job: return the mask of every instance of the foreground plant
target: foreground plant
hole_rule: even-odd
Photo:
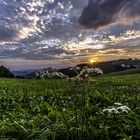
[[[88,122],[87,119],[88,119],[86,115],[87,111],[86,112],[86,108],[89,104],[88,101],[89,101],[89,97],[88,92],[90,92],[88,88],[89,86],[89,82],[95,82],[90,76],[92,73],[92,76],[95,69],[93,69],[86,68],[81,71],[80,72],[77,76],[70,78],[67,79],[70,83],[72,85],[71,87],[71,91],[73,91],[74,100],[73,101],[74,110],[75,118],[75,126],[74,126],[76,130],[76,139],[79,140],[83,139],[85,132],[86,134],[87,126],[88,125],[87,122]],[[75,72],[77,69],[79,72],[79,68],[75,68]]]

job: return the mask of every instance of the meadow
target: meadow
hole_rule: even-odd
[[[132,75],[101,76],[95,78],[95,81],[89,82],[70,82],[63,80],[42,80],[20,79],[0,79],[0,140],[140,140],[140,74],[130,74]]]

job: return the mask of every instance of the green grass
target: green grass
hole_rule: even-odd
[[[78,139],[91,140],[139,140],[140,138],[140,74],[134,74],[133,75],[97,77],[95,83],[70,83],[66,81],[62,80],[53,80],[51,85],[49,80],[44,81],[38,80],[10,79],[0,79],[0,140],[67,140],[65,139],[74,140]],[[127,113],[121,112],[117,114],[113,113],[103,112],[103,110],[113,106],[117,107],[113,104],[117,102],[132,109]],[[65,123],[64,117],[67,121]]]
[[[114,72],[107,74],[103,75],[106,76],[113,76],[117,75],[117,76],[121,75],[125,75],[136,74],[140,74],[140,69],[129,69],[127,70],[120,71],[118,72]]]

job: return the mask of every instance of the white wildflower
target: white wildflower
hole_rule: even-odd
[[[41,71],[36,73],[36,77],[40,79],[64,79],[66,76],[60,72],[57,71],[57,70],[50,68],[46,69],[45,69]]]
[[[23,119],[19,120],[22,122],[20,123],[25,123],[25,120]]]
[[[121,106],[123,104],[119,103],[115,102],[117,103],[114,103],[114,105]]]
[[[109,109],[104,109],[103,112],[114,113],[116,114],[120,112],[114,107],[113,107]]]
[[[78,66],[74,66],[76,67],[71,67],[70,70],[74,70],[75,71],[80,70],[80,67]]]
[[[119,103],[113,103],[116,105],[120,105],[118,106],[120,107],[113,107],[105,109],[102,111],[103,113],[106,112],[111,114],[112,113],[118,114],[119,113],[129,113],[127,112],[131,111],[129,107],[122,105],[124,106],[120,106],[121,105],[123,104]]]
[[[44,100],[44,97],[42,96],[39,98],[42,100]]]
[[[83,78],[92,77],[96,75],[100,75],[103,74],[102,70],[98,68],[88,68],[86,67],[82,69],[78,75],[78,76]]]
[[[130,108],[126,106],[121,106],[117,108],[117,110],[121,110],[121,112],[126,113],[128,113],[130,110]]]
[[[84,79],[82,77],[76,76],[74,77],[65,79],[68,81],[82,81]]]

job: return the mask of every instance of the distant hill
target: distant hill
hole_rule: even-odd
[[[16,77],[27,78],[33,78],[35,76],[35,72],[40,71],[40,69],[32,69],[28,70],[18,70],[20,71],[17,70],[12,72],[14,73]]]
[[[4,77],[11,78],[15,77],[13,73],[7,68],[3,66],[0,66],[0,77]]]
[[[138,71],[134,70],[133,72],[133,69],[138,69],[140,68],[140,59],[121,59],[117,60],[109,61],[105,62],[101,62],[92,64],[87,63],[81,64],[76,65],[81,68],[82,68],[86,66],[91,67],[95,67],[99,68],[104,72],[102,73],[107,74],[112,73],[125,71],[130,70],[132,69],[133,74],[134,73]],[[33,78],[35,77],[35,73],[41,70],[42,69],[32,69],[30,70],[14,71],[13,72],[16,76],[20,77],[29,78]],[[68,75],[70,77],[76,76],[77,75],[75,71],[70,69],[72,68],[70,67],[66,68],[63,68],[58,70],[58,72],[60,72],[64,74],[64,75]]]
[[[111,76],[124,75],[136,74],[140,74],[140,68],[136,68],[134,69],[130,69],[117,72],[113,72],[108,74],[103,75],[105,76]]]
[[[104,74],[115,72],[126,70],[130,69],[139,68],[140,68],[140,60],[136,59],[119,59],[121,60],[116,60],[112,61],[102,62],[94,64],[90,65],[92,64],[79,64],[78,66],[82,67],[85,66],[97,67],[101,69],[103,69],[101,70],[105,73]]]

